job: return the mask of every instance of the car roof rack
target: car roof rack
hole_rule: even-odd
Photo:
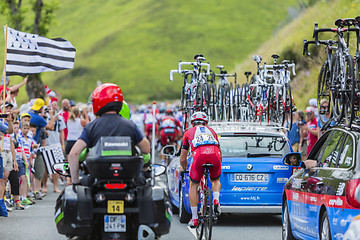
[[[273,132],[278,132],[283,129],[287,130],[286,128],[280,125],[275,123],[265,124],[261,124],[257,122],[210,122],[208,126],[224,132],[239,131],[237,130],[245,131],[249,130],[250,131],[255,131],[253,130],[264,132],[268,132],[270,128],[271,130],[272,128]]]

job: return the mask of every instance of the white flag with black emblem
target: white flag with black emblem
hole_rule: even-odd
[[[67,69],[72,69],[74,66],[74,62],[76,50],[70,42],[62,38],[49,39],[38,35],[21,32],[7,27],[7,40],[6,71],[6,76],[19,75],[24,76],[37,73],[49,71],[55,71]],[[4,27],[5,37],[6,35],[6,27]]]
[[[49,175],[55,173],[51,166],[57,163],[64,161],[65,159],[62,149],[61,144],[56,144],[52,145],[43,147],[40,147],[39,150],[42,155],[43,159],[45,163],[46,169]]]

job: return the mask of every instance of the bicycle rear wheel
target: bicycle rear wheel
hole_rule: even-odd
[[[289,131],[291,131],[292,125],[292,119],[293,103],[291,91],[290,85],[287,83],[285,83],[285,105],[283,119],[283,124],[281,125],[285,126],[284,125],[288,127]]]
[[[199,221],[198,225],[196,228],[196,235],[198,240],[201,240],[203,237],[204,229],[205,223],[204,225],[205,220],[206,212],[207,201],[206,194],[204,190],[202,190],[198,193],[200,193],[200,208],[198,213]]]
[[[206,206],[206,211],[204,219],[204,234],[205,240],[211,240],[212,235],[213,219],[214,215],[213,212],[213,205],[211,191],[210,187],[208,187],[206,192],[208,193],[205,195],[207,200],[208,200],[208,204],[204,206]]]
[[[330,112],[330,116],[332,115],[331,112],[330,106],[331,102],[330,85],[331,77],[330,67],[327,62],[322,66],[318,79],[318,87],[317,94],[318,104],[319,114],[322,115],[326,113],[322,111],[324,110],[321,110],[320,103],[323,99],[327,100],[328,104],[328,109]],[[325,123],[324,119],[320,116],[320,120],[323,126]]]
[[[346,91],[344,93],[343,110],[342,108],[343,114],[341,115],[344,115],[347,126],[350,127],[354,118],[354,105],[355,89],[354,68],[353,63],[353,59],[351,55],[347,55],[345,61],[346,59],[346,69],[345,82],[346,86],[345,87]]]
[[[331,68],[332,72],[331,77],[331,86],[330,90],[332,103],[331,101],[331,110],[333,114],[336,121],[340,121],[342,117],[341,104],[342,99],[341,86],[340,80],[341,76],[340,69],[340,64],[339,62],[340,60],[338,56],[334,56],[332,60]]]

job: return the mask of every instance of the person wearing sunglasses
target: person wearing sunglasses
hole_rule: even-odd
[[[315,119],[315,109],[312,107],[307,107],[305,113],[306,111],[306,119],[305,117],[307,124],[302,126],[301,125],[301,130],[304,131],[306,131],[308,136],[308,140],[307,155],[308,155],[318,139],[318,137],[320,129],[318,126],[318,122],[316,117]]]
[[[318,119],[319,134],[319,138],[321,134],[321,130],[323,126],[322,121],[325,123],[326,122],[328,122],[331,116],[330,114],[329,103],[327,99],[322,99],[320,102],[320,109],[319,113],[320,115]],[[331,126],[335,125],[335,121],[333,121],[330,123],[330,127]]]

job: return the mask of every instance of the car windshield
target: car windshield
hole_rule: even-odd
[[[285,138],[278,136],[235,136],[222,136],[219,138],[221,150],[224,157],[281,157],[289,151]]]

